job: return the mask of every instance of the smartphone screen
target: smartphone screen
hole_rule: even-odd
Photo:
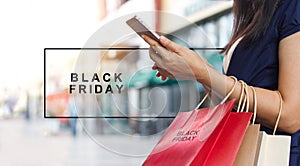
[[[146,35],[159,43],[160,43],[159,38],[161,37],[158,34],[148,29],[146,25],[138,18],[135,15],[134,17],[126,21],[126,22],[139,36]]]

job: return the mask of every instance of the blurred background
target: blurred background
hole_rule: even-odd
[[[13,0],[0,2],[0,68],[0,165],[8,166],[23,165],[140,165],[155,145],[178,111],[188,111],[193,109],[204,91],[200,84],[190,81],[184,81],[168,80],[164,82],[155,77],[155,72],[150,69],[152,62],[147,55],[147,50],[120,51],[112,50],[104,53],[100,51],[92,53],[102,57],[101,69],[96,68],[98,73],[105,71],[119,71],[132,74],[125,81],[125,90],[119,95],[92,96],[95,102],[90,101],[89,97],[81,97],[69,95],[66,87],[69,83],[66,79],[64,73],[71,73],[80,61],[80,53],[70,51],[71,56],[56,56],[63,53],[47,52],[47,72],[44,73],[44,48],[62,48],[103,47],[111,46],[112,42],[108,42],[108,38],[116,32],[102,31],[112,22],[123,16],[132,16],[129,14],[149,11],[156,14],[146,23],[150,28],[165,35],[177,43],[194,48],[213,48],[195,50],[205,57],[217,70],[221,71],[222,59],[218,49],[224,47],[230,38],[233,23],[232,8],[232,1],[192,0],[181,1],[177,0],[85,0]],[[128,118],[114,118],[104,119],[86,118],[82,119],[70,118],[44,118],[44,110],[49,117],[66,116],[83,116],[87,117],[100,116],[166,116],[170,118],[155,118],[139,120]],[[134,32],[114,45],[125,47],[144,48],[148,46]],[[101,38],[102,42],[89,44],[93,37],[104,32],[108,36]],[[168,18],[164,12],[175,15],[173,21]],[[176,27],[171,25],[177,21]],[[47,103],[45,107],[44,98]]]

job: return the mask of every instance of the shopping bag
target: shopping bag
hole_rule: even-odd
[[[252,113],[236,113],[230,112],[234,104],[234,100],[215,107],[215,112],[211,117],[207,117],[210,112],[210,109],[206,108],[189,112],[180,112],[165,133],[154,149],[143,164],[144,166],[153,165],[162,165],[166,166],[171,165],[180,165],[178,166],[187,165],[232,165],[233,162],[250,120]],[[223,118],[221,117],[225,114]],[[195,117],[192,121],[191,119]]]
[[[198,165],[196,166],[217,165],[228,166],[233,164],[236,155],[250,120],[252,113],[248,112],[236,113],[238,112],[230,112],[234,104],[235,100],[230,101],[210,108],[203,108],[198,110],[194,110],[190,112],[180,112],[174,120],[153,150],[142,165],[147,166],[153,166],[151,165],[160,166],[173,166]],[[234,86],[225,98],[231,94],[236,84],[236,80]]]
[[[258,157],[258,166],[288,166],[289,164],[290,150],[291,137],[290,136],[282,135],[275,135],[280,118],[282,110],[282,98],[280,93],[278,93],[280,97],[280,108],[279,112],[274,129],[273,135],[269,135],[264,132],[260,132],[259,143],[260,141],[260,147]]]
[[[258,156],[259,150],[259,140],[260,124],[254,124],[255,122],[257,110],[257,100],[256,93],[254,88],[250,86],[251,91],[252,89],[254,102],[253,111],[253,115],[252,124],[249,125],[247,129],[244,137],[240,147],[239,149],[233,165],[236,166],[252,166],[257,165],[257,161],[256,157]],[[243,98],[247,100],[246,112],[248,112],[249,106],[249,97],[247,91],[248,86],[243,82],[242,83],[242,89],[238,106],[237,112],[239,112],[240,105]],[[245,91],[246,96],[243,96],[243,95]]]
[[[258,139],[259,141],[259,134],[260,126],[259,124],[255,124],[253,125],[249,125],[246,132],[240,147],[238,153],[236,157],[233,165],[236,166],[251,166],[256,165],[256,157],[258,153],[258,148],[259,144]]]
[[[259,136],[260,144],[261,144],[258,159],[258,166],[287,166],[289,165],[290,145],[290,136],[280,135],[269,135],[265,133],[267,132],[262,131]]]

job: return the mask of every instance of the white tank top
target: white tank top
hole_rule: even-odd
[[[239,43],[241,41],[242,37],[240,38],[234,42],[234,43],[230,48],[228,51],[228,53],[224,55],[223,63],[223,67],[224,73],[228,73],[227,72],[231,58],[233,53],[235,49]]]

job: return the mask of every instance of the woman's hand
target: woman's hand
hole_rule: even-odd
[[[195,80],[199,81],[206,76],[208,76],[207,67],[213,68],[205,59],[198,54],[191,50],[187,48],[177,44],[171,41],[163,36],[160,39],[160,41],[163,46],[162,47],[159,43],[147,36],[143,36],[144,40],[151,46],[149,52],[150,57],[155,63],[153,67],[154,70],[158,70],[157,76],[162,76],[162,80],[165,80],[167,77],[172,78],[182,79],[189,80]]]

